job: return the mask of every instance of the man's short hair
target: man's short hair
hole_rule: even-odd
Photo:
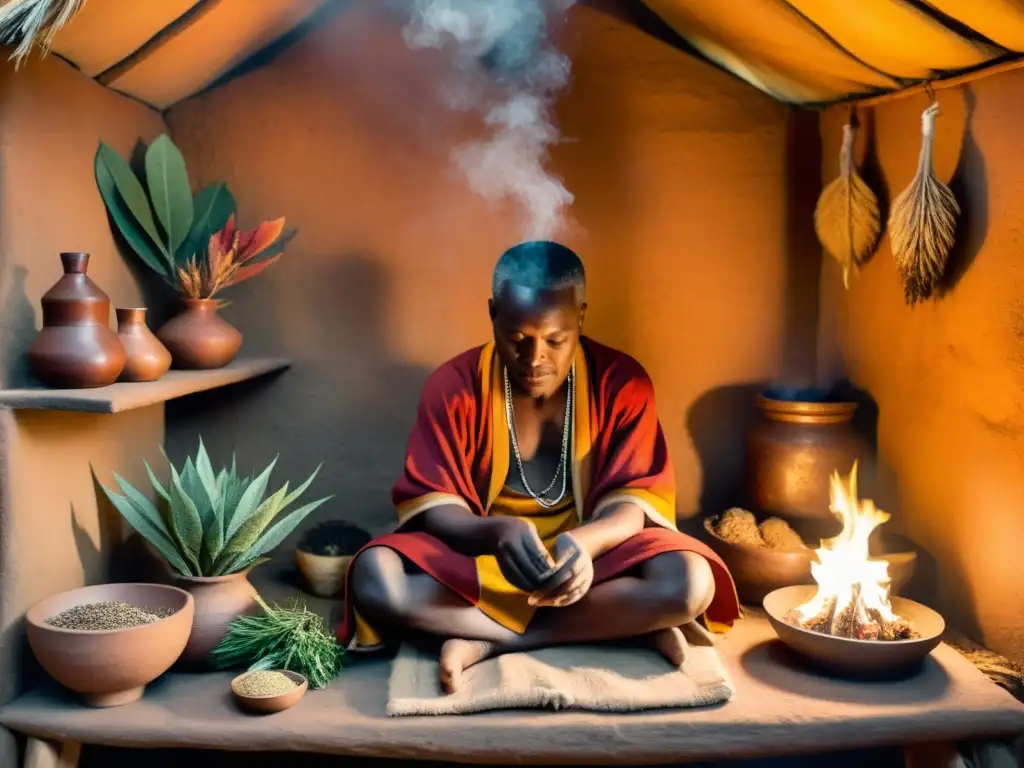
[[[494,269],[492,285],[492,297],[497,303],[512,289],[534,292],[563,290],[570,287],[574,289],[577,306],[582,306],[586,300],[586,283],[584,266],[578,255],[566,246],[550,241],[526,241],[510,248],[501,255]]]

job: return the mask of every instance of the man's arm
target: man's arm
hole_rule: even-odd
[[[572,530],[571,537],[590,555],[591,559],[596,559],[641,531],[645,525],[645,512],[637,505],[627,501],[623,501],[602,511],[596,518]]]
[[[428,509],[416,516],[410,525],[436,538],[453,550],[461,554],[474,557],[494,553],[496,545],[495,538],[495,527],[489,518],[478,516],[465,507],[455,504],[445,504]]]

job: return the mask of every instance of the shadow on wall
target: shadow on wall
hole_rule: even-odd
[[[282,354],[292,358],[292,368],[270,382],[258,381],[167,403],[168,454],[177,464],[194,452],[201,434],[215,464],[230,463],[232,450],[237,452],[240,474],[259,470],[280,454],[271,484],[271,491],[287,480],[293,486],[306,478],[321,461],[324,467],[307,493],[309,501],[332,493],[335,498],[322,506],[281,546],[288,549],[307,528],[320,520],[343,518],[376,533],[388,529],[395,520],[389,491],[401,471],[406,444],[427,370],[395,361],[387,339],[387,276],[377,260],[362,252],[328,257],[308,257],[302,269],[303,281],[252,282],[252,290],[239,295],[230,309],[249,321],[236,323],[246,336],[244,355]],[[261,414],[288,409],[287,418],[274,418],[281,427],[275,433],[257,428]]]
[[[983,155],[972,132],[977,97],[968,85],[962,90],[966,109],[963,139],[958,165],[950,184],[950,188],[963,211],[958,219],[954,242],[940,286],[941,296],[952,292],[973,263],[984,245],[987,235],[989,214],[987,173]]]
[[[0,384],[6,387],[22,387],[34,381],[28,365],[28,349],[37,332],[36,310],[27,293],[26,286],[28,271],[24,266],[15,266],[10,273],[10,286],[3,297],[3,303],[0,309],[0,378]]]

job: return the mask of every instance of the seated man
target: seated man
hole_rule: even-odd
[[[554,645],[649,636],[672,663],[680,664],[686,644],[677,627],[699,618],[712,630],[727,628],[740,614],[732,578],[719,558],[702,543],[675,530],[675,478],[655,406],[652,382],[636,360],[580,335],[586,309],[584,267],[573,251],[552,242],[525,242],[504,253],[495,268],[490,310],[495,340],[444,363],[425,383],[402,474],[392,492],[400,524],[396,532],[376,538],[355,557],[348,572],[346,617],[338,629],[339,641],[351,648],[365,648],[418,631],[446,639],[440,651],[441,680],[448,691],[456,689],[466,668],[496,654]]]

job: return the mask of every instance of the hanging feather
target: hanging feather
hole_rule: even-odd
[[[0,42],[7,44],[18,44],[9,59],[15,60],[17,69],[34,45],[38,44],[44,52],[48,51],[57,32],[69,22],[84,4],[87,0],[8,0],[0,6]]]
[[[893,201],[889,222],[891,248],[904,284],[905,300],[910,305],[929,299],[934,293],[945,269],[947,259],[954,242],[956,223],[960,208],[951,190],[934,176],[932,165],[932,154],[935,117],[940,113],[938,102],[929,106],[922,114],[922,131],[923,137],[916,175],[910,186]]]
[[[849,290],[850,277],[857,274],[860,266],[869,259],[877,244],[881,228],[879,205],[876,196],[856,171],[853,161],[853,151],[856,129],[852,122],[843,126],[843,139],[840,157],[840,175],[824,189],[817,204],[814,216],[816,233],[826,252],[839,263],[843,271],[843,286]]]

